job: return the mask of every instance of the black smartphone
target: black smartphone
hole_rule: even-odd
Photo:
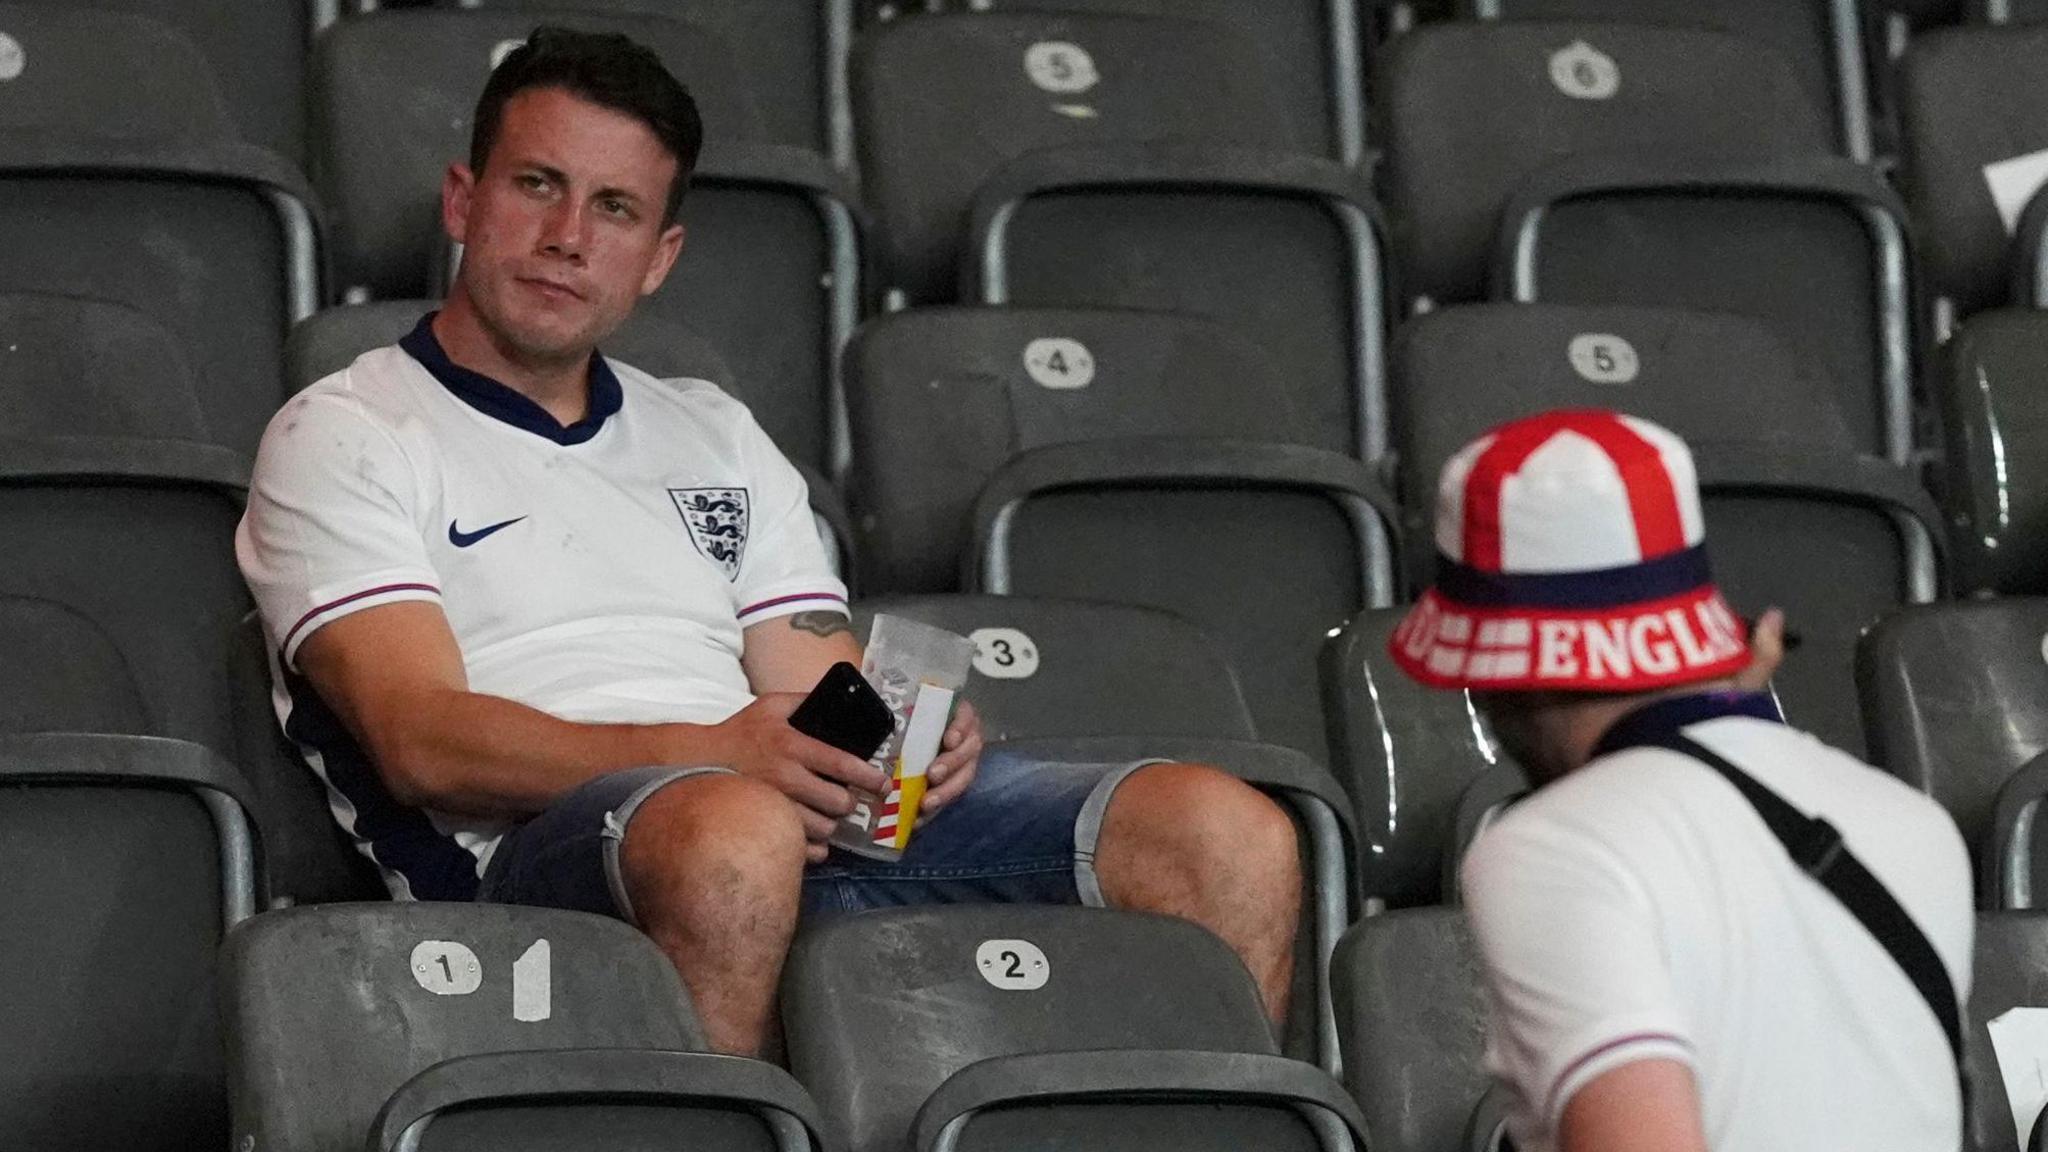
[[[841,661],[832,666],[788,719],[791,726],[801,733],[864,760],[872,757],[894,730],[894,717],[889,707],[853,664]]]

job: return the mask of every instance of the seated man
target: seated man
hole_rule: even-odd
[[[1538,788],[1481,833],[1462,864],[1461,884],[1492,1005],[1488,1061],[1509,1095],[1508,1125],[1521,1152],[1743,1152],[1823,1148],[1918,1152],[1956,1148],[1961,1128],[1959,1013],[1969,987],[1973,922],[1968,854],[1950,817],[1926,795],[1783,723],[1763,684],[1782,649],[1782,616],[1762,624],[1757,654],[1711,579],[1693,457],[1668,430],[1614,413],[1568,410],[1510,423],[1480,438],[1444,466],[1436,525],[1437,581],[1391,639],[1394,660],[1431,687],[1466,691]]]
[[[1215,769],[1174,763],[1067,765],[979,759],[982,735],[972,707],[961,704],[930,774],[929,822],[896,865],[827,852],[826,837],[852,806],[848,785],[879,789],[883,775],[864,762],[795,732],[786,717],[832,663],[862,657],[796,473],[741,405],[703,381],[660,381],[594,351],[666,277],[685,241],[676,217],[702,138],[693,100],[652,54],[624,39],[543,29],[497,67],[479,102],[469,163],[452,165],[442,188],[443,223],[465,254],[449,299],[396,346],[370,352],[293,400],[272,421],[261,448],[237,554],[267,623],[281,723],[328,786],[335,815],[401,898],[529,903],[617,915],[639,925],[673,958],[716,1049],[754,1054],[768,1032],[781,961],[801,913],[937,900],[1077,901],[1184,916],[1219,934],[1247,961],[1276,1020],[1284,1017],[1301,882],[1292,823],[1263,795]]]

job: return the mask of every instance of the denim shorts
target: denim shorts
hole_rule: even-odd
[[[1116,786],[1138,769],[1158,761],[1072,763],[1026,760],[995,749],[984,754],[969,791],[918,829],[900,860],[879,861],[834,849],[827,861],[805,868],[801,907],[805,916],[916,904],[989,902],[1104,904],[1093,862],[1104,816]],[[640,804],[664,785],[724,768],[656,768],[615,772],[587,782],[505,836],[491,856],[476,899],[485,902],[534,905],[597,913],[637,923],[620,871],[619,856],[625,832]]]

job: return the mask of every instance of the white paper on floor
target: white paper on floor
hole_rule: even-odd
[[[2035,1121],[2048,1101],[2048,1008],[2017,1007],[1990,1021],[1988,1029],[2014,1119],[2020,1149],[2025,1149]]]

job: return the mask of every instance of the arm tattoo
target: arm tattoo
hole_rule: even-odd
[[[788,617],[790,629],[806,632],[822,638],[852,633],[851,621],[841,613],[826,611],[798,612]]]

